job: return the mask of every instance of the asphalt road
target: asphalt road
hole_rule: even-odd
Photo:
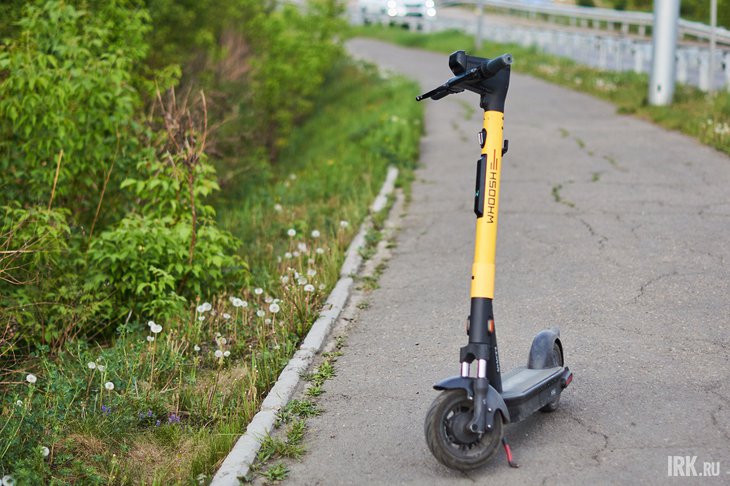
[[[552,414],[539,414],[505,429],[520,469],[511,469],[500,451],[485,468],[467,475],[442,467],[429,453],[423,437],[423,419],[436,393],[430,386],[440,379],[458,373],[458,349],[464,343],[474,231],[472,194],[475,162],[479,154],[476,135],[481,126],[476,94],[460,94],[427,104],[421,163],[407,215],[402,219],[394,254],[369,300],[371,306],[360,312],[337,366],[337,376],[326,383],[320,404],[327,412],[309,421],[304,458],[290,464],[289,484],[318,485],[361,484],[685,484],[688,478],[668,479],[668,456],[696,456],[695,471],[704,473],[703,462],[718,464],[720,476],[694,479],[693,484],[729,484],[730,478],[730,158],[691,139],[616,112],[610,104],[531,78],[513,74],[505,115],[505,134],[511,145],[504,161],[497,267],[495,310],[503,369],[523,365],[533,335],[542,328],[560,325],[567,364],[576,374],[572,385],[563,393],[560,409]],[[352,54],[417,79],[425,91],[448,78],[447,56],[356,39],[348,44]]]

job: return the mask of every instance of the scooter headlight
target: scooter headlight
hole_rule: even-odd
[[[435,4],[433,0],[426,0],[425,5],[426,7],[430,9],[434,8]]]
[[[436,15],[436,11],[435,8],[428,8],[426,12],[429,17],[433,17]]]

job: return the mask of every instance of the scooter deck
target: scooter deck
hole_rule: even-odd
[[[511,422],[516,422],[525,418],[557,398],[561,392],[560,380],[565,368],[559,366],[545,369],[531,369],[524,367],[519,367],[511,370],[502,376],[502,385],[503,389],[502,396],[508,408]]]

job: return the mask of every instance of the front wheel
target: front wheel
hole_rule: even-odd
[[[464,471],[470,470],[483,466],[496,451],[502,438],[503,430],[501,413],[495,413],[492,430],[483,434],[472,433],[468,428],[468,424],[472,420],[474,411],[473,400],[468,399],[465,390],[449,390],[441,393],[433,402],[428,412],[425,423],[425,434],[428,447],[437,460],[449,468]]]

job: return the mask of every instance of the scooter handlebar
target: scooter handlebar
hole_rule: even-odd
[[[490,78],[498,73],[499,71],[512,64],[513,58],[511,54],[503,54],[503,55],[484,62],[480,66],[480,71],[484,79]]]
[[[503,54],[503,55],[483,62],[478,66],[450,79],[442,85],[428,92],[416,97],[417,102],[429,98],[436,100],[443,98],[447,95],[463,91],[463,88],[457,87],[462,83],[479,79],[485,80],[493,77],[501,70],[511,65],[513,61],[512,54]]]

